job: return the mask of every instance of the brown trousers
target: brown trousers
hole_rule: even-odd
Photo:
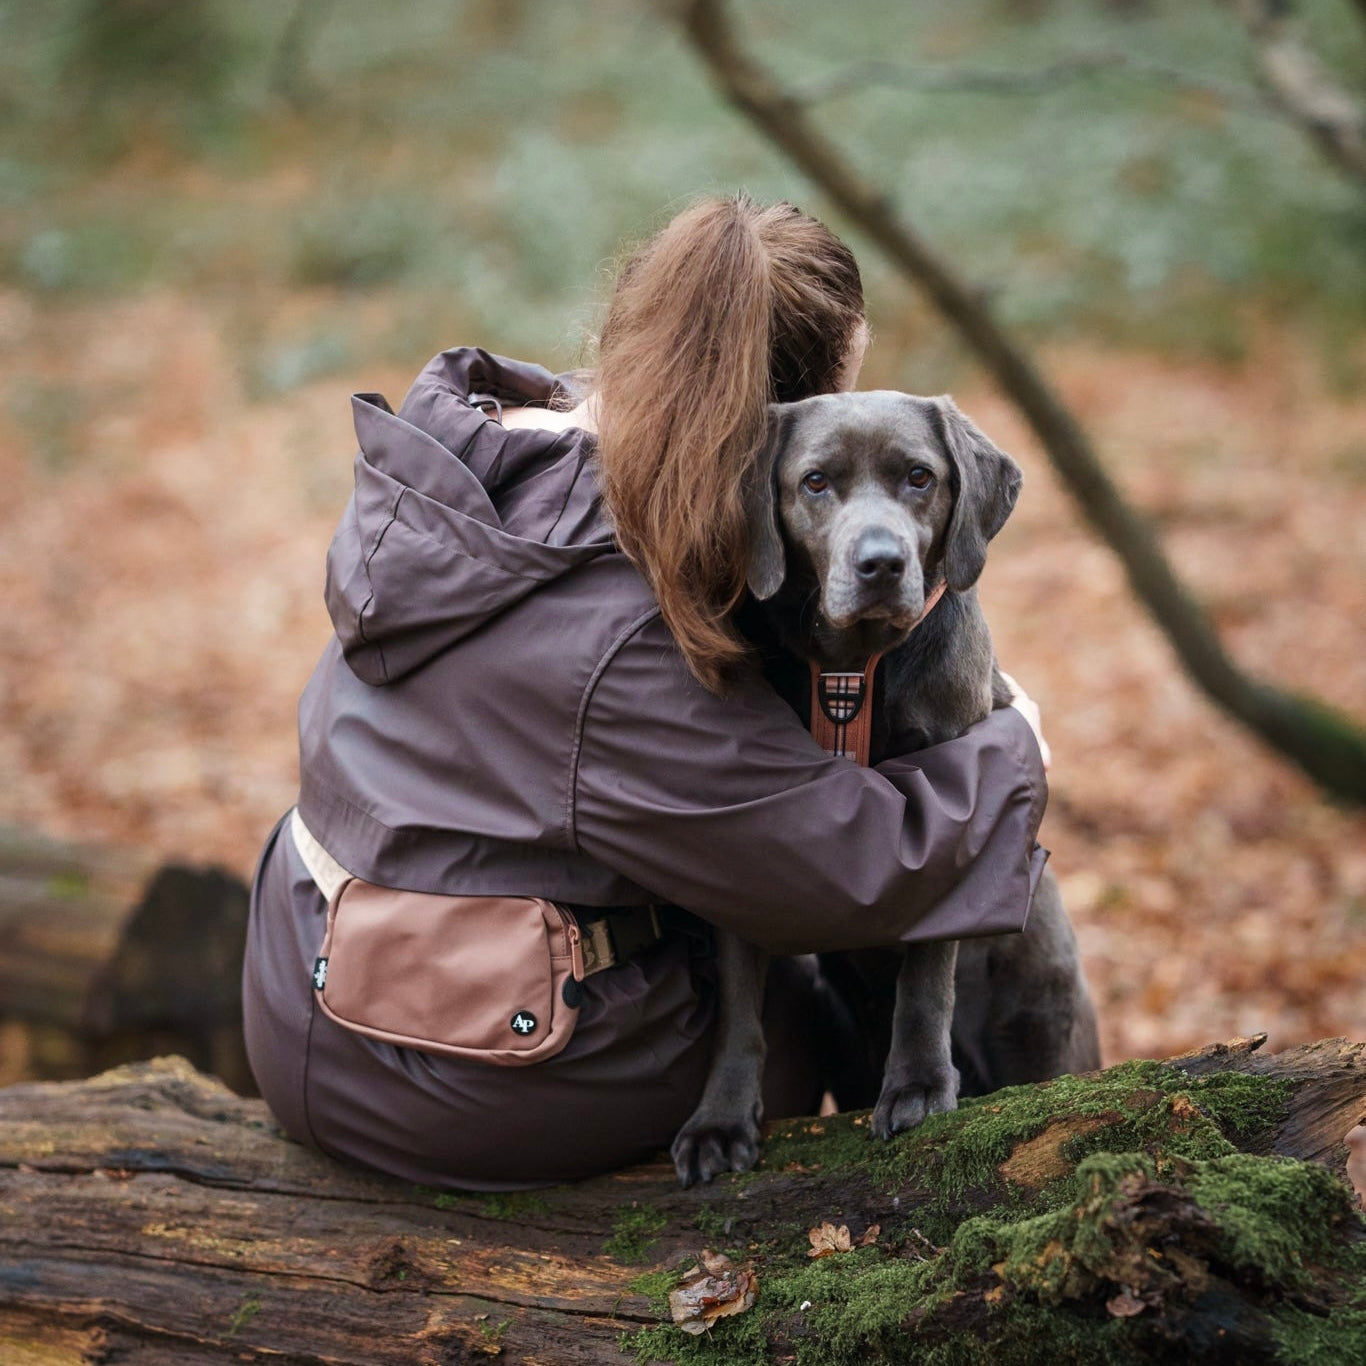
[[[697,941],[675,932],[633,959],[588,978],[575,1034],[559,1056],[526,1067],[508,1068],[432,1055],[371,1040],[337,1025],[315,1006],[310,977],[324,930],[325,906],[282,821],[267,844],[254,884],[244,977],[245,1035],[254,1076],[271,1110],[291,1137],[321,1150],[426,1185],[485,1190],[520,1189],[581,1178],[637,1162],[667,1147],[700,1096],[709,1062],[716,1010],[714,961],[697,952]],[[796,960],[777,959],[770,970],[764,1016],[770,1059],[764,1084],[767,1117],[813,1112],[820,1096],[812,982]]]

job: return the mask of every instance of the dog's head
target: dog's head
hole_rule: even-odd
[[[954,592],[971,588],[983,569],[988,541],[1000,530],[1015,504],[1022,478],[1019,468],[945,397],[922,398],[888,390],[826,395],[770,408],[770,441],[749,498],[753,547],[747,582],[757,599],[766,600],[778,593],[793,566],[813,573],[819,588],[821,617],[837,630],[860,622],[883,621],[890,636],[908,631],[924,609],[927,574],[942,575]]]

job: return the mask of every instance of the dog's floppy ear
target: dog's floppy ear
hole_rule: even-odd
[[[931,400],[939,415],[944,443],[957,475],[957,494],[947,531],[943,563],[945,576],[951,590],[964,591],[976,582],[985,564],[987,543],[1000,531],[1015,505],[1022,483],[1022,472],[1012,458],[1002,451],[959,410],[951,397],[944,395]]]
[[[772,598],[781,586],[786,574],[786,558],[778,517],[776,484],[779,458],[784,443],[787,424],[781,405],[771,403],[768,407],[768,438],[757,458],[745,491],[745,500],[751,540],[751,552],[747,576],[748,587],[756,599],[762,601]]]

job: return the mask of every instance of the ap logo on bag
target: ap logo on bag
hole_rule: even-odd
[[[537,1019],[530,1011],[520,1010],[512,1018],[510,1024],[513,1031],[522,1036],[528,1036],[537,1028]]]
[[[313,974],[313,986],[320,991],[324,989],[327,976],[328,959],[324,957],[318,957],[315,962]]]

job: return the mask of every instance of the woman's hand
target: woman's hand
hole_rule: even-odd
[[[1010,705],[1019,711],[1027,721],[1036,737],[1041,752],[1044,769],[1048,771],[1051,765],[1051,750],[1043,734],[1040,710],[1032,698],[1027,695],[1013,677],[1001,670],[1001,675],[1012,695]]]

